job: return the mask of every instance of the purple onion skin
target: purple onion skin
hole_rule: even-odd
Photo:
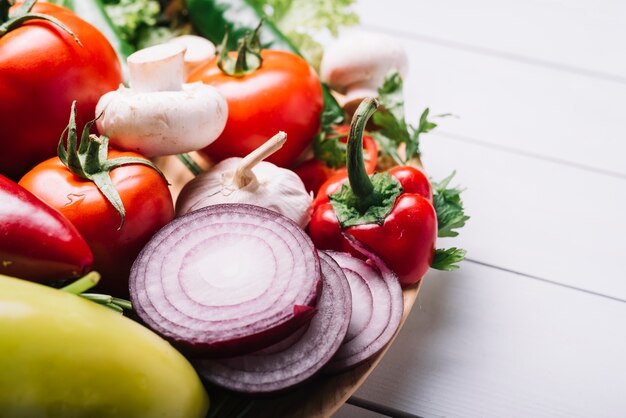
[[[198,359],[193,362],[199,374],[208,382],[232,390],[250,395],[263,396],[279,394],[293,389],[315,376],[332,357],[340,346],[347,332],[352,309],[351,294],[347,279],[338,265],[330,256],[320,252],[320,258],[324,282],[318,306],[319,312],[312,320],[304,333],[295,338],[291,337],[279,343],[258,352],[243,356],[226,359]]]
[[[173,345],[188,357],[217,358],[231,357],[255,352],[273,345],[280,342],[307,325],[317,313],[317,307],[302,305],[296,305],[294,308],[294,316],[289,320],[274,328],[269,329],[263,332],[237,339],[231,340],[217,344],[195,344],[188,341],[171,341]]]
[[[324,373],[332,375],[352,369],[361,365],[372,358],[385,348],[398,331],[402,320],[404,300],[401,286],[398,278],[384,263],[381,259],[362,245],[352,237],[345,234],[352,246],[368,258],[367,263],[355,257],[348,253],[342,253],[330,251],[328,252],[330,256],[348,257],[367,264],[374,267],[378,270],[389,292],[390,298],[389,302],[391,311],[388,325],[379,337],[363,350],[362,353],[367,352],[367,355],[354,355],[350,357],[339,359],[331,359],[324,369]]]
[[[144,324],[165,338],[182,351],[189,356],[218,357],[239,355],[256,351],[278,342],[284,339],[305,325],[315,316],[317,299],[321,285],[319,259],[312,243],[304,231],[293,221],[275,212],[255,206],[242,204],[223,204],[203,208],[176,219],[160,230],[144,248],[135,262],[131,274],[130,286],[131,298],[135,311]],[[278,217],[283,224],[290,224],[289,228],[297,228],[292,230],[291,235],[302,239],[300,247],[308,252],[310,246],[311,256],[315,261],[316,265],[314,284],[304,303],[293,305],[293,315],[266,329],[236,338],[226,340],[210,341],[203,340],[201,332],[192,338],[180,338],[177,331],[184,329],[183,325],[176,324],[163,317],[161,310],[154,308],[152,301],[148,300],[151,308],[157,311],[162,320],[158,321],[148,315],[139,300],[138,294],[144,284],[143,271],[155,246],[163,240],[163,235],[173,233],[178,224],[183,223],[190,216],[197,220],[201,218],[203,214],[217,211],[231,211],[239,213],[256,213],[270,219]]]

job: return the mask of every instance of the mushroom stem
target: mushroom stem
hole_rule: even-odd
[[[255,180],[257,179],[252,170],[257,164],[277,151],[283,146],[287,139],[287,133],[280,131],[262,145],[243,158],[234,175],[233,182],[239,189],[245,187]]]
[[[181,91],[184,78],[184,54],[186,50],[185,46],[174,43],[167,43],[143,49],[134,53],[128,57],[128,62],[130,74],[130,87],[134,90],[140,92],[173,91]]]
[[[359,103],[366,98],[371,97],[377,97],[379,85],[371,80],[366,80],[357,82],[347,86],[346,91],[344,95],[344,100],[347,102],[358,100]]]

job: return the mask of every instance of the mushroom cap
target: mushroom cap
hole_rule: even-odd
[[[182,84],[182,91],[165,91],[137,92],[122,86],[116,91],[103,96],[96,109],[97,114],[104,113],[97,123],[99,133],[109,136],[111,145],[119,149],[136,151],[148,157],[183,153],[202,149],[217,139],[224,129],[228,114],[227,102],[224,97],[216,88],[200,83]]]
[[[167,42],[183,45],[186,49],[184,56],[185,73],[188,74],[198,66],[214,57],[216,53],[216,47],[212,42],[205,38],[194,35],[182,35],[171,39]]]
[[[320,67],[320,78],[334,90],[352,98],[356,96],[364,97],[377,94],[377,90],[382,84],[386,75],[392,70],[397,70],[403,78],[408,70],[408,57],[403,47],[399,42],[388,36],[376,33],[361,31],[354,31],[344,35],[326,49]]]

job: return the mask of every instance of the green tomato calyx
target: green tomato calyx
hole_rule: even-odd
[[[20,26],[24,23],[31,20],[43,20],[51,23],[57,26],[67,33],[82,47],[82,44],[78,38],[67,26],[57,19],[55,17],[39,13],[30,12],[38,0],[26,0],[13,14],[9,14],[9,10],[14,3],[14,0],[0,0],[0,38],[12,30]]]
[[[125,209],[119,194],[110,177],[110,171],[123,165],[134,164],[141,164],[153,168],[165,179],[163,173],[150,161],[144,158],[132,157],[121,157],[113,159],[108,159],[108,137],[102,136],[90,135],[90,129],[98,118],[86,123],[83,129],[79,146],[78,141],[76,121],[76,101],[73,101],[71,109],[69,123],[61,137],[57,150],[60,161],[74,174],[82,178],[93,182],[108,201],[119,213],[121,220],[119,229],[123,228],[125,216]],[[63,136],[67,131],[67,147],[65,147]]]
[[[259,31],[263,23],[262,19],[256,28],[253,32],[248,32],[243,38],[238,40],[237,57],[235,59],[229,55],[228,46],[229,31],[226,27],[226,33],[219,47],[219,53],[217,65],[223,73],[233,77],[241,77],[254,72],[261,67],[262,63],[261,50],[261,45],[259,37]]]

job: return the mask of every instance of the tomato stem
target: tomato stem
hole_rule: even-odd
[[[165,179],[163,173],[150,161],[144,158],[134,157],[121,157],[113,159],[108,159],[108,137],[102,136],[90,135],[89,131],[95,120],[88,122],[83,129],[80,144],[77,148],[76,101],[72,103],[70,118],[68,126],[65,131],[67,135],[67,149],[65,149],[63,136],[58,143],[58,156],[60,160],[73,174],[84,179],[92,181],[108,201],[119,213],[121,221],[118,229],[123,228],[125,217],[125,208],[117,190],[113,184],[110,175],[110,171],[119,166],[130,164],[140,164],[148,166],[154,169]]]
[[[53,16],[37,13],[32,13],[31,10],[34,6],[37,0],[26,0],[13,14],[9,16],[9,10],[13,2],[10,0],[0,0],[0,38],[12,30],[20,26],[24,23],[31,20],[43,20],[51,23],[57,26],[67,33],[82,47],[82,44],[76,35],[64,24]]]
[[[357,109],[352,119],[346,150],[346,163],[350,187],[358,199],[358,203],[359,209],[363,211],[373,204],[373,201],[375,192],[373,184],[368,175],[364,164],[362,138],[367,122],[379,106],[378,100],[374,98],[368,98],[363,100]]]
[[[262,65],[261,48],[259,37],[259,33],[263,20],[261,20],[258,26],[252,33],[248,32],[244,37],[238,41],[237,57],[235,60],[229,55],[227,46],[229,34],[227,29],[223,40],[219,48],[219,54],[217,63],[218,67],[224,74],[235,77],[242,77],[257,70]]]

